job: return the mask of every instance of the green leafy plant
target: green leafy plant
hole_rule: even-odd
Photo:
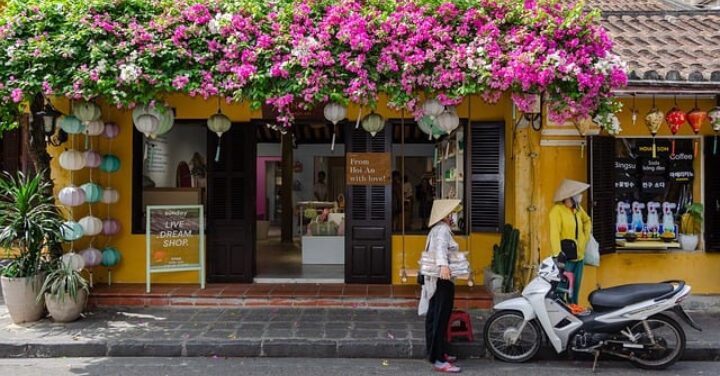
[[[50,264],[50,272],[47,276],[37,298],[38,302],[42,300],[45,294],[49,294],[53,299],[63,303],[67,293],[76,303],[81,291],[89,292],[88,281],[82,276],[80,272],[73,268],[69,263],[65,263],[60,260],[57,260]]]
[[[58,209],[54,204],[54,200],[51,194],[50,183],[43,180],[42,173],[29,177],[21,172],[14,176],[4,172],[0,178],[0,247],[6,250],[10,256],[11,261],[0,272],[4,276],[12,278],[21,278],[34,276],[43,270],[45,263],[42,253],[47,248],[60,242],[63,219]]]
[[[501,242],[499,245],[494,245],[493,250],[493,256],[491,266],[493,273],[503,276],[503,280],[502,293],[508,293],[513,291],[513,283],[515,267],[517,260],[519,234],[519,230],[514,229],[511,225],[507,224],[503,227]]]
[[[686,211],[681,217],[681,233],[691,235],[700,234],[702,229],[703,219],[703,214],[704,208],[702,203],[691,203],[686,206]]]

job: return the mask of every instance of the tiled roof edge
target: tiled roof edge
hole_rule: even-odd
[[[696,9],[692,10],[664,10],[642,11],[625,10],[621,11],[602,11],[601,14],[602,18],[606,18],[609,16],[621,16],[625,15],[632,16],[673,16],[686,15],[690,16],[713,15],[720,15],[720,10],[716,9]]]

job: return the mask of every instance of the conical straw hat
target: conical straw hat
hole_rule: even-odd
[[[451,213],[456,209],[461,202],[461,200],[457,199],[440,199],[438,200],[434,200],[429,221],[427,226],[431,227],[435,224],[440,221]]]
[[[583,192],[588,189],[591,185],[585,183],[569,179],[564,179],[560,185],[557,189],[554,195],[554,201],[559,202],[574,196]]]

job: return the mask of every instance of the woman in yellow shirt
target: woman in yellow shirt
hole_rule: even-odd
[[[555,203],[549,213],[551,251],[553,256],[557,257],[561,251],[565,251],[567,258],[565,271],[574,273],[574,283],[572,287],[572,293],[571,302],[577,304],[582,278],[585,248],[590,237],[592,225],[591,220],[580,204],[582,199],[582,193],[591,186],[581,182],[565,179],[555,192],[554,199]],[[576,254],[571,254],[574,247]]]

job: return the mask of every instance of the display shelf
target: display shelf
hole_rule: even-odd
[[[461,127],[435,144],[435,166],[436,170],[435,181],[437,197],[443,199],[461,199],[464,203],[464,173],[465,167],[464,148],[464,129]],[[464,223],[465,214],[461,211],[457,217]],[[463,231],[457,225],[452,227],[454,231]]]

